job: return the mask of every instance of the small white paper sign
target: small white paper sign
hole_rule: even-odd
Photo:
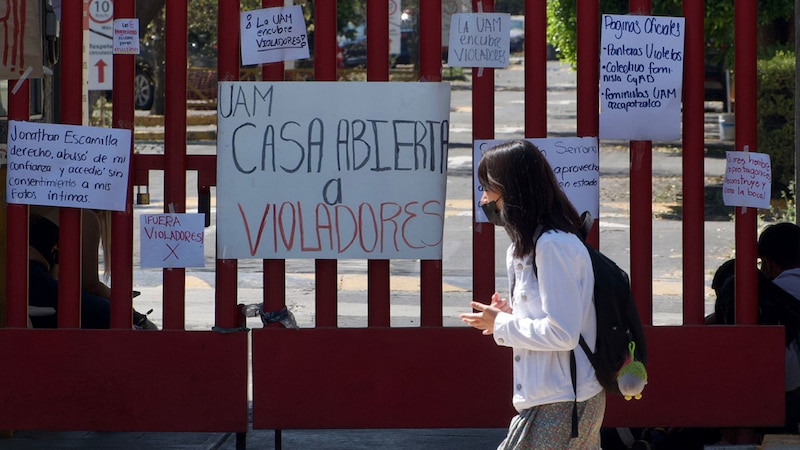
[[[140,218],[140,224],[141,268],[175,268],[204,267],[204,231],[205,217],[201,214],[142,214]]]
[[[271,8],[242,12],[240,16],[242,64],[247,65],[270,63],[274,62],[309,58],[309,52],[306,26],[301,5]]]
[[[595,218],[599,218],[599,146],[597,137],[568,137],[564,138],[532,138],[527,140],[536,146],[544,155],[556,175],[556,179],[570,201],[579,213],[587,211]],[[480,205],[480,201],[483,191],[478,181],[477,168],[484,152],[506,140],[475,140],[473,166],[474,176],[475,222],[489,222]]]
[[[629,15],[603,15],[601,26],[600,75],[600,139],[669,141],[681,139],[681,111],[685,26],[685,18]]]
[[[139,27],[139,23],[138,19],[132,18],[125,19],[115,19],[113,23],[114,28],[113,43],[113,54],[140,54]]]
[[[509,64],[510,32],[510,15],[503,13],[458,13],[451,16],[448,65],[452,67],[469,67],[506,68]]]
[[[726,170],[723,185],[723,203],[727,206],[753,207],[766,209],[770,208],[772,174],[769,154],[754,152],[726,151]]]
[[[8,203],[124,211],[128,192],[128,181],[131,153],[131,131],[127,129],[93,127],[9,121],[8,144],[8,171],[6,185],[6,198]]]

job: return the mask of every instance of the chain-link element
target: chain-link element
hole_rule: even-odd
[[[286,328],[299,329],[294,316],[286,307],[276,312],[265,312],[263,309],[263,304],[250,304],[244,306],[244,313],[246,317],[260,317],[262,323],[265,327],[273,323],[279,323]]]

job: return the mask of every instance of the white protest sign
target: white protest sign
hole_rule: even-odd
[[[140,244],[141,268],[175,268],[204,267],[204,234],[205,216],[201,214],[142,214],[140,218]]]
[[[726,151],[726,170],[723,185],[723,203],[727,206],[751,207],[769,209],[770,207],[772,174],[769,154],[753,152]]]
[[[451,15],[450,36],[448,54],[448,65],[452,67],[471,67],[504,68],[508,67],[509,63],[510,31],[510,15],[502,13],[460,13]]]
[[[123,211],[126,204],[131,146],[131,131],[126,129],[105,128],[9,121],[8,148],[7,201],[11,203],[50,206],[60,206],[106,210]]]
[[[587,211],[595,218],[599,218],[599,145],[596,137],[568,137],[564,138],[532,138],[527,140],[536,146],[545,157],[556,175],[556,179],[570,201],[579,213]],[[474,140],[473,179],[474,179],[475,222],[489,222],[480,205],[480,199],[484,191],[478,182],[477,169],[484,152],[499,144],[508,142],[504,140]]]
[[[681,110],[685,25],[684,18],[625,15],[603,15],[601,26],[600,83],[600,119],[599,138],[604,139],[669,141],[681,138]]]
[[[113,53],[118,54],[140,54],[139,29],[139,24],[138,19],[116,19],[113,24],[114,28],[113,47]]]
[[[309,58],[309,52],[306,26],[301,5],[280,7],[241,12],[240,16],[241,34],[241,49],[242,63],[246,65],[270,63],[274,62]]]
[[[220,82],[218,100],[218,124],[217,253],[223,258],[441,259],[449,133],[450,87],[446,83],[338,82]]]

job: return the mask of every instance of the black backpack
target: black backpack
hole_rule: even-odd
[[[596,311],[597,333],[594,353],[581,335],[579,343],[595,370],[596,377],[607,393],[621,395],[617,381],[617,374],[630,356],[630,343],[634,344],[634,359],[646,365],[647,361],[647,352],[645,339],[641,323],[631,291],[629,277],[614,261],[584,242],[591,259],[595,282],[593,299]],[[573,409],[572,432],[573,438],[578,436],[576,369],[574,349],[570,354],[571,364],[571,379],[576,398]],[[587,212],[582,215],[585,235],[591,227],[593,219]],[[535,241],[534,243],[533,270],[537,273],[535,258]],[[541,233],[537,233],[535,239],[537,240]]]

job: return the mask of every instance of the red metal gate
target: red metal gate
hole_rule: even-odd
[[[153,334],[127,330],[131,317],[132,203],[129,197],[127,211],[113,214],[114,244],[112,331],[80,331],[78,310],[80,213],[66,209],[61,213],[62,284],[58,331],[25,330],[27,277],[17,269],[26,265],[27,206],[8,205],[8,329],[0,330],[0,348],[11,349],[11,362],[0,367],[0,398],[7,407],[0,410],[0,428],[26,429],[246,431],[247,427],[247,333],[184,332],[185,273],[181,270],[164,271],[164,330]],[[314,428],[451,427],[505,427],[513,412],[508,396],[511,376],[509,354],[472,329],[442,327],[442,260],[420,261],[420,328],[391,328],[389,260],[368,260],[368,327],[344,330],[337,327],[337,260],[315,260],[315,327],[292,331],[275,326],[252,331],[253,427],[268,429]],[[631,278],[650,346],[650,384],[644,399],[634,403],[609,398],[606,426],[772,426],[783,421],[783,329],[755,326],[755,211],[736,209],[738,326],[703,327],[704,278],[703,255],[703,1],[684,5],[687,32],[683,111],[684,205],[684,327],[652,327],[652,142],[631,141]],[[186,210],[185,171],[199,170],[201,196],[216,184],[215,158],[186,155],[186,3],[167,2],[166,115],[164,156],[133,156],[131,184],[143,181],[148,170],[165,171],[165,203],[181,213]],[[546,137],[546,1],[526,0],[525,137]],[[755,1],[736,2],[737,54],[737,148],[756,149],[755,66]],[[598,3],[580,1],[578,5],[578,136],[598,136]],[[337,81],[336,1],[315,1],[314,79],[318,81]],[[420,81],[441,82],[441,0],[420,1]],[[389,80],[388,1],[367,0],[368,81]],[[239,79],[239,2],[219,2],[219,81]],[[237,304],[237,260],[216,259],[216,325],[221,329],[236,329],[242,324]],[[495,291],[494,268],[494,228],[483,223],[473,231],[473,297],[486,299]],[[494,138],[494,71],[473,69],[473,140]],[[62,84],[77,87],[80,82],[81,9],[77,2],[64,2]],[[264,259],[264,311],[279,311],[286,304],[286,261]],[[114,55],[114,92],[132,92],[133,55]],[[113,126],[133,129],[132,98],[115,94]],[[63,123],[79,124],[80,89],[63,89]],[[26,82],[12,99],[10,119],[28,119]],[[282,63],[262,66],[263,81],[281,82],[285,77]],[[116,17],[134,17],[130,2],[117,2]],[[633,13],[650,13],[650,1],[630,2]],[[479,408],[464,394],[475,391],[479,382],[483,403]],[[493,11],[493,1],[473,1],[473,11]],[[264,0],[264,6],[283,6],[283,0]],[[590,239],[596,244],[600,233],[596,226]],[[467,361],[484,360],[478,369]]]

